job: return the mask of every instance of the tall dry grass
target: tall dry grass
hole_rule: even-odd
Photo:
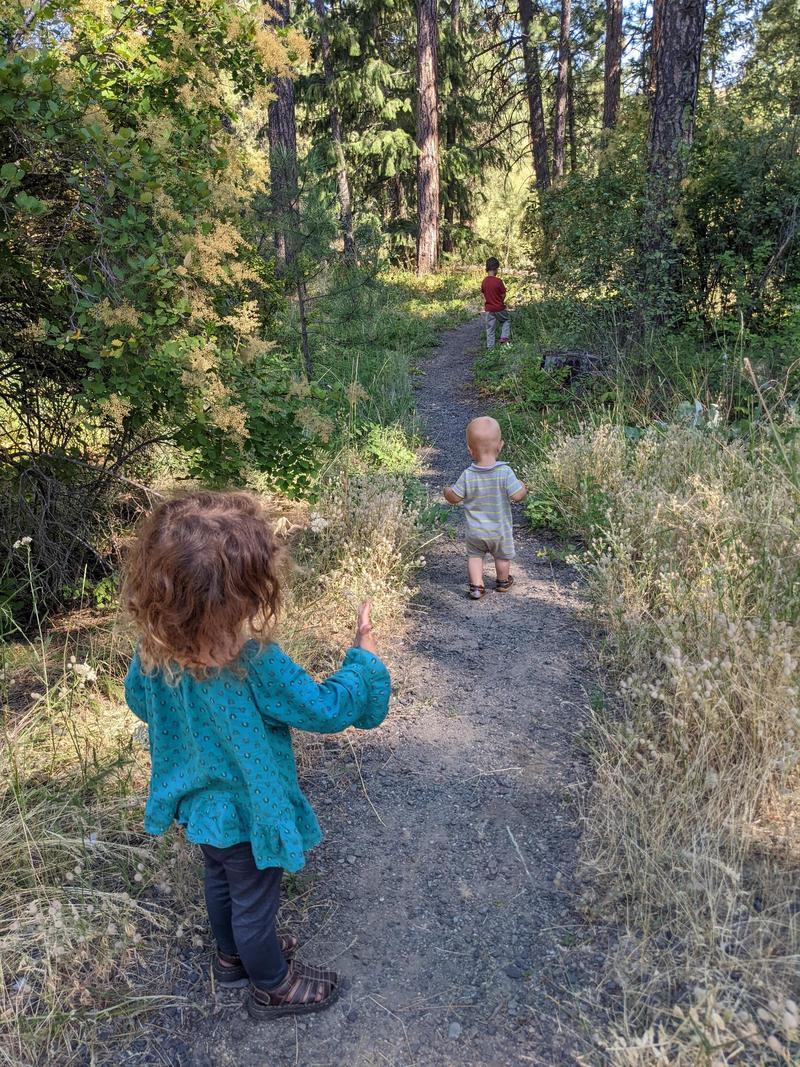
[[[610,700],[593,712],[595,781],[586,805],[583,861],[587,888],[584,901],[589,918],[614,917],[624,931],[611,962],[609,1024],[600,1042],[605,1060],[626,1066],[800,1063],[800,982],[800,714],[799,707],[800,510],[798,445],[744,444],[682,427],[650,433],[634,447],[620,428],[601,426],[556,441],[543,464],[529,471],[529,484],[557,502],[569,525],[583,535],[589,547],[579,563],[608,634],[603,650]]]
[[[131,650],[131,636],[120,619],[77,613],[61,625],[0,644],[0,1065],[118,1063],[127,1039],[141,1033],[140,1015],[187,999],[181,975],[208,941],[196,857],[177,832],[155,841],[141,832],[149,763],[141,726],[124,705],[121,683]],[[278,527],[289,539],[297,559],[279,638],[290,653],[315,672],[333,669],[352,635],[357,601],[366,596],[373,598],[379,635],[384,640],[400,620],[419,555],[418,510],[405,501],[402,481],[374,472],[369,476],[331,477],[314,512],[272,501]],[[315,758],[315,742],[301,746],[301,767]]]

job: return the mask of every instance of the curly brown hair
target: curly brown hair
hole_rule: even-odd
[[[234,663],[245,640],[254,638],[266,644],[277,619],[281,601],[281,567],[283,556],[259,500],[246,492],[197,492],[161,503],[140,525],[125,568],[122,603],[140,630],[139,654],[146,670],[162,668],[173,677],[185,669],[198,678],[206,676],[209,670]]]

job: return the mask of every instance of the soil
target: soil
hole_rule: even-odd
[[[587,627],[573,573],[549,560],[542,541],[526,531],[517,515],[515,585],[499,595],[487,570],[487,595],[477,603],[467,599],[464,547],[453,525],[428,547],[407,637],[390,658],[396,695],[384,727],[336,745],[336,756],[305,781],[328,837],[309,859],[310,880],[297,883],[301,959],[335,966],[348,980],[338,1004],[318,1015],[254,1025],[245,1015],[240,991],[218,997],[215,1011],[197,1029],[181,1061],[199,1067],[335,1067],[452,1067],[574,1064],[585,1040],[580,1023],[580,990],[592,983],[599,960],[572,906],[579,828],[575,801],[586,773],[578,748],[589,680],[582,643]],[[467,464],[463,428],[478,409],[472,386],[472,363],[481,341],[481,321],[475,320],[443,335],[418,384],[418,410],[431,445],[423,451],[424,479],[435,499]]]

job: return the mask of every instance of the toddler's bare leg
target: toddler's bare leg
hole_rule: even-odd
[[[498,581],[504,581],[508,579],[510,572],[510,561],[495,558],[496,576]]]
[[[483,559],[479,557],[468,557],[468,567],[469,581],[470,585],[483,586],[483,570],[484,568]]]

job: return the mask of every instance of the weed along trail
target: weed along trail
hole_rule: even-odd
[[[464,549],[455,529],[430,543],[406,641],[389,656],[396,692],[386,726],[351,743],[343,736],[335,758],[314,771],[305,784],[328,835],[309,863],[310,887],[297,901],[303,956],[315,962],[331,961],[349,980],[339,1002],[329,1012],[257,1026],[244,1016],[240,995],[225,993],[196,1042],[193,1064],[220,1067],[295,1064],[324,1067],[573,1064],[579,1042],[574,1015],[579,990],[591,982],[597,962],[571,906],[578,831],[574,798],[583,771],[574,743],[583,726],[581,624],[570,572],[536,555],[542,544],[519,528],[515,587],[505,596],[490,592],[477,604],[466,597]],[[418,390],[418,408],[431,444],[424,452],[424,480],[436,497],[465,465],[463,427],[477,411],[470,370],[482,336],[478,319],[445,334],[424,368]]]

